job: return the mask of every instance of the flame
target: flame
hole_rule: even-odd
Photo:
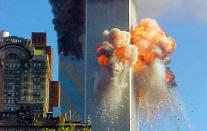
[[[171,70],[166,66],[170,61],[170,56],[175,49],[176,44],[173,38],[168,37],[166,32],[160,28],[156,21],[152,19],[149,18],[141,20],[139,25],[134,28],[131,28],[131,32],[122,31],[116,28],[109,30],[105,30],[103,33],[103,40],[102,44],[98,46],[96,50],[97,60],[99,64],[103,67],[100,74],[101,76],[97,85],[97,90],[102,90],[102,86],[105,87],[105,85],[102,80],[105,79],[109,82],[109,88],[113,88],[115,90],[122,90],[122,87],[126,87],[128,84],[128,70],[134,67],[133,73],[133,77],[136,96],[137,101],[140,109],[147,115],[147,120],[155,112],[162,109],[162,107],[167,106],[171,100],[171,96],[167,89],[176,86],[174,79],[175,78]],[[121,92],[118,98],[120,103],[121,97]],[[104,73],[103,75],[102,70]]]
[[[96,53],[100,52],[100,51],[102,47],[102,45],[99,45],[96,50]]]
[[[174,78],[174,75],[170,69],[171,68],[167,68],[166,73],[166,81],[167,83],[171,82]]]
[[[143,67],[146,66],[151,65],[157,57],[157,59],[163,59],[163,58],[169,55],[174,51],[175,47],[175,43],[173,39],[172,38],[168,38],[166,32],[161,29],[155,20],[151,19],[143,19],[145,20],[141,20],[140,24],[138,26],[131,30],[131,43],[136,46],[138,47],[138,53],[139,51],[138,60],[135,65],[134,70],[136,73],[140,72]]]
[[[170,52],[169,54],[170,54],[174,51],[175,47],[175,42],[173,38],[169,38],[169,44],[167,46],[167,50],[171,51]]]
[[[119,48],[115,50],[115,55],[121,60],[124,65],[130,66],[131,64],[129,60],[128,61],[128,57],[126,53],[130,53],[131,52],[128,52],[126,48],[122,47],[123,48]],[[131,54],[127,54],[129,55]]]
[[[104,67],[108,66],[108,60],[106,56],[102,55],[98,56],[97,60],[99,64],[103,66]]]

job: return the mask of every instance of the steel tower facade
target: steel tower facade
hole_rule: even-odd
[[[77,114],[80,114],[80,120],[86,121],[87,117],[90,116],[92,123],[92,130],[97,131],[105,131],[114,129],[115,130],[120,130],[125,131],[130,130],[130,118],[129,91],[125,92],[127,97],[124,101],[125,106],[119,120],[119,124],[116,125],[109,122],[104,125],[97,115],[99,102],[100,102],[97,96],[95,95],[94,90],[95,74],[98,68],[98,65],[96,59],[96,48],[102,41],[102,32],[107,29],[118,28],[121,30],[129,31],[129,29],[137,24],[137,4],[135,4],[135,0],[86,0],[85,23],[85,33],[79,38],[83,44],[83,59],[79,60],[74,59],[73,55],[65,55],[60,53],[59,58],[59,80],[61,84],[62,91],[61,102],[62,107],[66,110],[72,110],[72,112],[77,112]],[[136,110],[134,107],[133,109],[134,113]],[[112,128],[108,127],[112,124]]]

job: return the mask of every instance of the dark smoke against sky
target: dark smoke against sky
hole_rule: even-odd
[[[52,5],[52,9],[54,16],[53,22],[55,30],[56,30],[58,39],[58,51],[60,54],[69,55],[75,56],[78,60],[83,58],[83,51],[81,39],[81,34],[83,34],[85,29],[85,0],[49,0],[50,4]]]

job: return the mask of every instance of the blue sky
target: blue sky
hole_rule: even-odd
[[[178,84],[178,89],[180,96],[179,96],[181,100],[192,125],[194,126],[196,131],[206,131],[207,107],[207,77],[206,73],[207,61],[206,53],[207,47],[206,40],[207,42],[207,14],[203,12],[203,8],[207,8],[205,0],[199,0],[193,3],[187,3],[183,2],[184,0],[177,1],[177,3],[173,3],[167,4],[166,2],[170,0],[157,0],[158,3],[153,5],[149,0],[145,0],[145,3],[141,0],[140,4],[139,6],[143,7],[140,10],[141,17],[152,17],[157,19],[160,26],[167,32],[168,36],[172,36],[175,40],[177,45],[175,52],[172,56],[172,61],[170,66],[176,77],[176,80]],[[54,31],[52,22],[53,16],[48,0],[0,0],[0,30],[4,29],[9,31],[11,35],[14,35],[31,39],[31,32],[47,32],[48,40],[48,45],[52,46],[54,51],[54,70],[53,79],[58,80],[58,66],[57,41],[56,32]]]
[[[54,31],[54,27],[52,23],[53,15],[51,10],[51,6],[49,5],[48,0],[0,0],[0,30],[7,30],[11,33],[9,34],[21,37],[30,39],[31,37],[31,33],[34,32],[45,32],[47,33],[47,37],[48,45],[52,46],[54,54],[54,61],[53,67],[54,73],[53,78],[54,80],[58,80],[58,64],[57,41],[56,32]]]

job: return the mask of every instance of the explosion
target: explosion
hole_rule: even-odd
[[[98,97],[100,97],[99,107],[97,111],[97,119],[100,118],[103,127],[118,128],[120,123],[119,122],[124,120],[125,116],[122,111],[127,112],[128,108],[129,107],[124,104],[128,102],[126,95],[128,91],[129,72],[130,68],[133,68],[137,60],[138,56],[137,47],[134,45],[130,44],[130,33],[125,31],[121,31],[115,28],[111,30],[107,30],[103,32],[103,38],[104,42],[98,46],[96,51],[97,55],[97,60],[101,67],[97,73],[95,78],[95,91]],[[127,128],[127,125],[124,126]]]
[[[163,31],[159,26],[156,21],[149,18],[141,20],[140,24],[133,30],[131,32],[131,40],[132,44],[137,46],[139,51],[138,60],[134,68],[135,68],[135,73],[138,73],[143,70],[144,66],[148,66],[152,65],[155,59],[159,59],[163,61],[163,63],[169,63],[169,55],[174,51],[175,47],[175,43],[173,39],[172,38],[168,38],[166,32]]]
[[[125,31],[121,31],[115,28],[110,31],[107,30],[103,32],[103,36],[104,42],[100,45],[97,48],[97,52],[96,50],[97,55],[97,59],[98,63],[104,68],[99,73],[103,74],[101,75],[97,75],[102,77],[104,73],[105,74],[109,77],[104,77],[99,79],[101,80],[108,81],[105,83],[109,83],[108,89],[109,88],[123,88],[127,86],[127,74],[128,70],[134,66],[137,60],[138,56],[138,51],[136,46],[130,44],[130,33]],[[96,87],[96,91],[100,92],[104,89],[100,89],[101,87],[100,81],[98,81]],[[107,88],[105,84],[104,83],[104,88]]]
[[[116,90],[117,93],[119,89],[127,86],[128,77],[129,69],[133,67],[134,81],[134,86],[136,90],[136,95],[138,102],[137,104],[142,112],[148,116],[151,114],[168,105],[172,101],[171,96],[169,92],[169,89],[176,85],[174,81],[174,76],[172,72],[167,65],[170,61],[169,57],[173,52],[175,48],[175,43],[173,39],[167,36],[166,32],[161,29],[155,20],[147,18],[140,21],[140,24],[129,32],[123,31],[118,30],[120,29],[113,29],[110,31],[107,30],[103,32],[103,37],[104,41],[101,45],[97,47],[97,62],[101,65],[102,69],[101,73],[103,78],[98,80],[96,86],[96,90],[102,91],[105,86],[101,89],[101,81],[105,81],[105,83],[110,83],[107,90]],[[121,94],[120,97],[116,97],[121,100]],[[108,79],[107,82],[103,79]],[[173,82],[175,84],[168,84]],[[106,94],[110,94],[109,92]]]
[[[171,97],[167,88],[170,82],[174,81],[174,76],[170,69],[166,66],[170,61],[169,55],[173,53],[175,47],[175,43],[173,39],[167,36],[166,32],[161,29],[155,20],[149,18],[143,19],[137,27],[131,31],[131,43],[138,47],[139,54],[138,59],[134,67],[134,81],[135,81],[134,85],[137,89],[139,102],[139,108],[143,111],[148,115],[156,110],[158,110],[166,105],[171,102]]]

